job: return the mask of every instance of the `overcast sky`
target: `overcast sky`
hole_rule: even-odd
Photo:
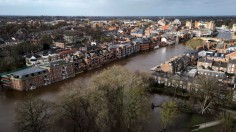
[[[236,4],[236,0],[0,0],[0,15],[50,15],[73,16],[174,16],[179,15],[183,16],[200,15],[236,15],[236,10],[235,6]]]

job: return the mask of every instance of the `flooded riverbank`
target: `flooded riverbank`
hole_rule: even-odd
[[[22,101],[24,97],[30,94],[34,96],[45,100],[54,101],[62,94],[63,94],[64,85],[77,81],[81,81],[83,83],[88,83],[92,75],[93,75],[97,72],[101,72],[104,69],[110,67],[114,65],[119,65],[123,66],[127,68],[131,71],[138,71],[151,73],[150,68],[156,65],[160,64],[176,55],[182,54],[187,48],[185,45],[179,44],[181,45],[175,45],[154,50],[140,53],[121,60],[116,61],[109,64],[103,67],[98,68],[78,75],[74,78],[69,79],[44,87],[28,92],[22,92],[11,90],[4,91],[0,91],[0,126],[0,132],[6,132],[13,131],[13,125],[15,114],[15,113],[14,109],[17,104],[18,103]],[[161,98],[157,100],[160,101],[163,99],[167,98],[169,96],[156,95]],[[155,111],[151,114],[158,114],[158,110],[156,113]],[[153,128],[154,131],[158,125]]]

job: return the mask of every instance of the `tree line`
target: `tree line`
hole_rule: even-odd
[[[148,74],[137,72],[133,73],[126,69],[120,66],[114,66],[99,73],[97,73],[91,78],[91,82],[87,85],[78,81],[67,85],[63,87],[65,90],[62,96],[58,97],[57,101],[53,102],[45,101],[31,96],[26,98],[25,100],[17,105],[16,110],[17,115],[15,121],[15,126],[18,131],[31,131],[35,132],[50,131],[63,131],[86,132],[90,132],[99,131],[103,132],[116,131],[125,131],[129,132],[134,131],[143,131],[144,127],[150,120],[151,107],[150,96],[151,90],[156,87],[160,87],[156,83],[154,78]],[[160,106],[160,119],[162,127],[160,130],[165,131],[169,130],[170,126],[176,121],[179,116],[180,112],[189,112],[198,113],[206,115],[211,114],[215,114],[217,119],[222,121],[222,131],[225,132],[232,131],[233,122],[234,120],[232,114],[225,112],[219,112],[218,109],[223,105],[230,104],[232,99],[231,96],[227,100],[221,98],[220,89],[216,80],[211,78],[202,78],[198,80],[198,90],[191,89],[188,94],[190,98],[182,100],[173,99],[167,102],[163,102]],[[171,89],[176,92],[175,88]]]
[[[120,66],[115,66],[93,76],[90,85],[85,85],[81,82],[76,82],[64,87],[65,91],[63,95],[54,103],[31,97],[26,98],[22,103],[18,104],[16,111],[17,113],[15,125],[17,130],[22,131],[32,131],[36,132],[47,131],[76,131],[80,132],[89,131],[101,131],[105,132],[114,131],[141,131],[144,123],[148,121],[150,116],[148,111],[151,110],[150,106],[149,94],[147,91],[148,83],[138,74],[129,72],[128,70]]]

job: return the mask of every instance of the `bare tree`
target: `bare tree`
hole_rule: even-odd
[[[195,97],[200,108],[200,113],[203,114],[207,111],[211,112],[210,111],[212,107],[213,108],[219,101],[220,93],[220,89],[218,81],[216,78],[198,78],[198,84],[195,91],[194,92]]]
[[[65,86],[66,90],[64,95],[59,99],[58,104],[57,116],[58,118],[56,120],[59,126],[60,126],[65,129],[63,130],[72,131],[77,131],[82,132],[86,131],[86,132],[94,130],[96,125],[95,124],[95,117],[93,111],[91,111],[91,107],[89,98],[91,91],[90,93],[89,89],[85,89],[85,86],[81,86],[81,82],[77,83],[73,83],[69,85]]]
[[[130,72],[126,69],[120,66],[115,66],[106,70],[99,74],[95,75],[92,79],[92,88],[96,91],[96,95],[94,95],[94,109],[96,109],[98,113],[96,120],[98,125],[101,131],[111,131],[116,128],[122,128],[120,127],[126,128],[129,132],[136,126],[147,119],[148,115],[147,109],[150,104],[147,98],[146,90],[143,79],[139,76],[135,74]]]
[[[51,126],[52,125],[50,121],[51,117],[50,115],[52,111],[51,109],[50,111],[50,107],[49,103],[44,101],[40,99],[34,98],[30,96],[31,97],[27,97],[24,101],[17,105],[16,110],[17,115],[15,124],[18,131],[29,132],[40,132],[49,130],[49,129]]]

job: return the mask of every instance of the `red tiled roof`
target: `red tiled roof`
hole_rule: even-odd
[[[65,50],[58,53],[61,55],[70,54],[76,52],[73,50]]]
[[[166,26],[162,26],[161,29],[161,30],[165,30],[169,28],[169,25],[164,25]]]

